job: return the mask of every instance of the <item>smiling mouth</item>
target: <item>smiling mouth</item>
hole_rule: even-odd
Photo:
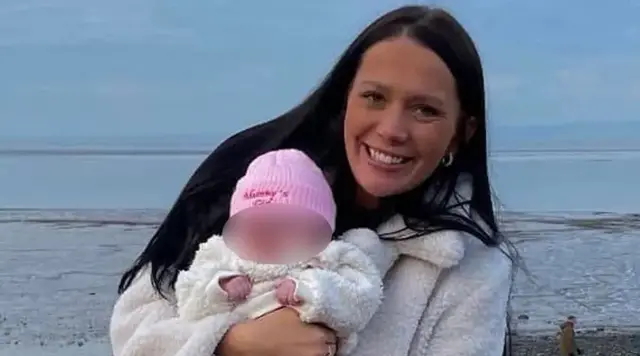
[[[404,156],[395,155],[388,152],[379,150],[371,147],[365,144],[363,144],[369,158],[376,163],[383,165],[393,166],[397,166],[405,164],[411,161],[412,158]]]

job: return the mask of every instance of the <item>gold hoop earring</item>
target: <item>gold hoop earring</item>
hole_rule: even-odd
[[[454,156],[452,152],[448,152],[441,160],[441,164],[445,167],[449,167],[452,165],[454,160]]]

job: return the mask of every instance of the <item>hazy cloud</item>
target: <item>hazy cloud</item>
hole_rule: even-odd
[[[35,133],[107,133],[122,130],[132,133],[175,133],[232,130],[274,116],[295,104],[317,84],[345,47],[363,27],[384,11],[407,2],[400,0],[253,1],[243,0],[0,0],[0,46],[4,46],[0,62],[0,132],[19,135]],[[566,121],[637,120],[640,109],[640,1],[603,2],[594,0],[538,1],[499,0],[438,0],[434,2],[449,8],[469,31],[477,44],[485,67],[491,123],[517,125]]]
[[[0,45],[47,45],[74,44],[92,40],[125,43],[158,43],[186,42],[195,40],[193,32],[182,28],[171,27],[158,21],[158,2],[153,0],[1,0],[0,5]]]
[[[487,86],[491,92],[492,91],[494,95],[500,95],[507,94],[512,91],[516,90],[523,85],[521,76],[513,73],[509,74],[503,73],[487,73],[486,78]]]

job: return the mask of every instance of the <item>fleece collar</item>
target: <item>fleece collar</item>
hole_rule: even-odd
[[[433,264],[441,268],[449,268],[458,264],[464,256],[465,248],[465,232],[453,230],[444,230],[425,234],[416,237],[406,238],[410,236],[415,236],[416,232],[407,227],[402,216],[396,215],[380,226],[377,231],[379,235],[384,235],[386,242],[394,247],[400,255],[410,256]],[[455,192],[448,203],[455,213],[472,217],[468,204],[460,204],[470,200],[472,192],[471,178],[462,176],[457,183]]]

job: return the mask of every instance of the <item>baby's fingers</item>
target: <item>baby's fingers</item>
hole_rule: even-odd
[[[242,289],[245,295],[249,295],[251,291],[252,287],[252,285],[248,280],[244,280],[242,284]]]
[[[290,300],[290,305],[297,305],[301,304],[302,301],[301,300],[295,293],[295,291],[296,290],[292,291],[289,298]]]

